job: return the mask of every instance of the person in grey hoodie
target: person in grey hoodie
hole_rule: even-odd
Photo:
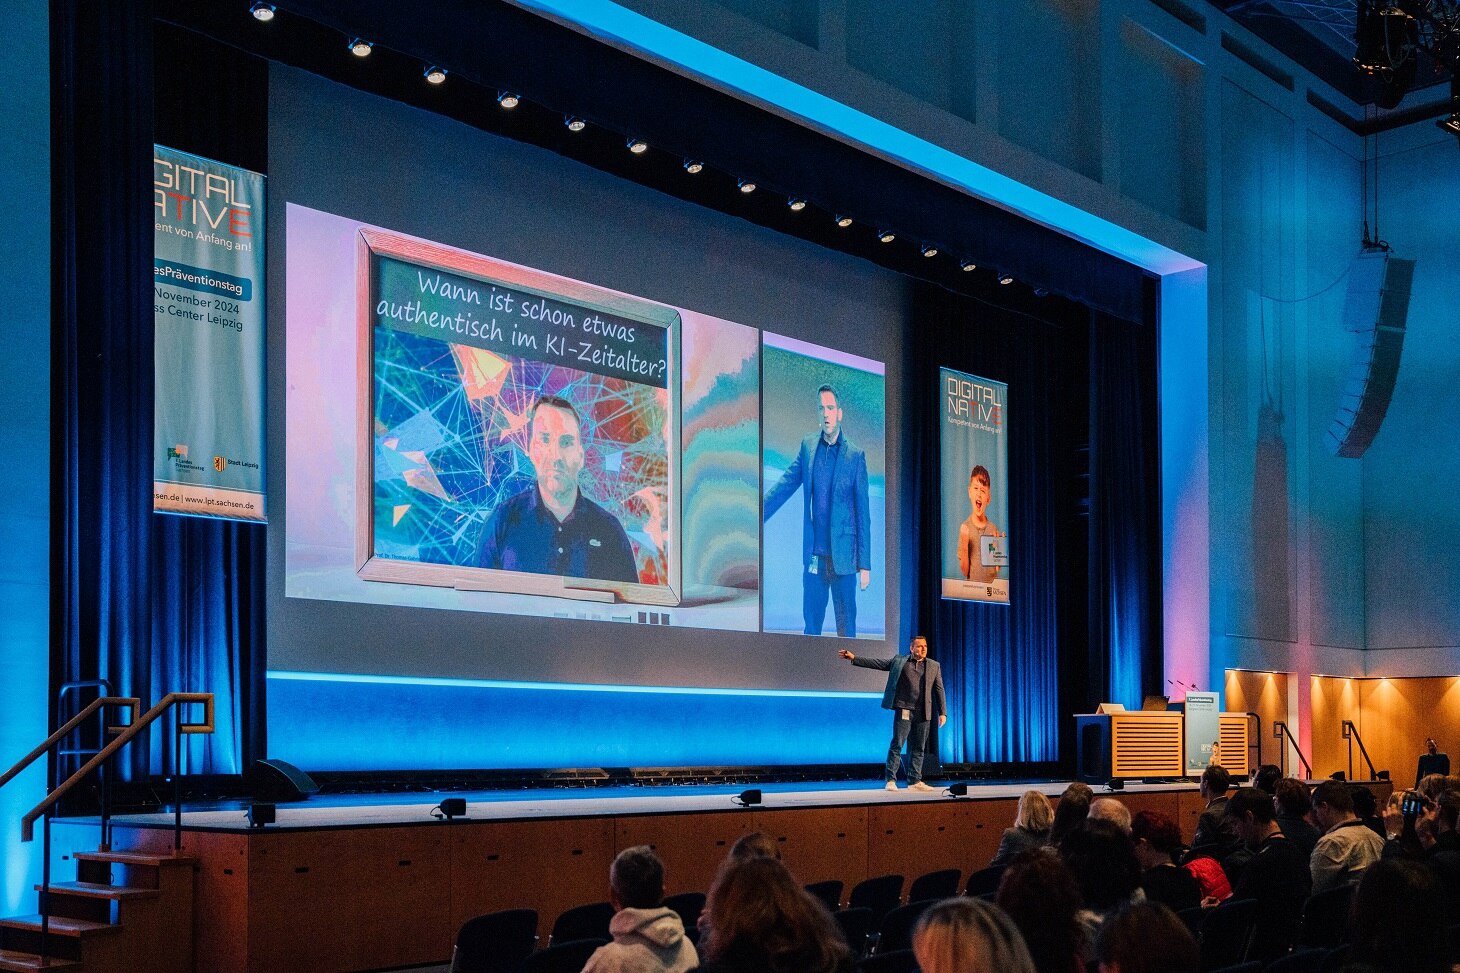
[[[583,973],[684,973],[697,967],[699,960],[694,946],[686,936],[680,915],[662,905],[664,893],[664,872],[662,862],[649,847],[641,845],[625,849],[614,860],[610,869],[611,902],[617,911],[609,925],[614,941],[599,948],[585,965]]]

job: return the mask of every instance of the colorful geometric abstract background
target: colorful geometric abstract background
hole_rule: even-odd
[[[670,402],[665,390],[377,326],[374,330],[374,555],[388,559],[475,567],[481,531],[496,505],[537,483],[527,449],[529,412],[539,395],[558,395],[572,403],[580,417],[585,459],[579,489],[622,523],[633,546],[641,584],[669,584],[669,468],[666,438]]]

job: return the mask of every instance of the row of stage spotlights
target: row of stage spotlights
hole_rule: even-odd
[[[266,23],[274,19],[277,12],[275,5],[257,0],[248,9],[256,20]],[[372,52],[374,43],[359,37],[350,37],[346,48],[357,58],[367,58]],[[433,64],[423,66],[423,77],[427,83],[436,86],[444,84],[448,75],[447,69]],[[496,101],[505,110],[516,109],[522,102],[521,95],[503,88],[497,93]],[[564,124],[569,131],[575,133],[584,131],[588,126],[587,120],[579,116],[569,114],[564,116]],[[645,140],[631,136],[626,139],[626,146],[631,153],[641,156],[651,148]],[[787,197],[787,208],[793,212],[800,212],[808,208],[808,201],[803,197],[791,195]],[[692,175],[701,173],[706,167],[703,161],[686,158],[683,163],[684,170]],[[736,184],[741,194],[748,195],[754,193],[759,186],[752,180],[739,177]],[[890,227],[877,230],[877,239],[885,245],[896,241],[896,233]],[[833,219],[836,226],[843,229],[851,227],[855,222],[852,217],[834,212]],[[921,243],[918,248],[924,258],[936,257],[940,251],[938,247],[930,243]],[[977,269],[977,262],[963,257],[958,261],[961,271],[971,272]],[[1014,284],[1013,275],[1000,271],[995,276],[1000,285]],[[1042,297],[1047,292],[1037,288],[1035,293]]]

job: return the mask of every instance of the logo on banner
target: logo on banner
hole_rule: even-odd
[[[185,444],[179,444],[167,448],[167,459],[187,459],[189,447]]]
[[[216,471],[221,473],[225,471],[227,466],[227,460],[222,456],[215,455],[213,458],[213,466]]]

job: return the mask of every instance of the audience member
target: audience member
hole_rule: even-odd
[[[1086,784],[1079,782],[1073,782],[1062,793],[1055,808],[1049,839],[1050,845],[1057,848],[1067,834],[1073,830],[1082,826],[1088,815],[1089,808],[1093,797],[1093,790]]]
[[[1416,826],[1422,810],[1417,810],[1409,814],[1403,813],[1406,806],[1417,809],[1423,809],[1425,803],[1416,790],[1394,791],[1389,797],[1381,816],[1385,827],[1385,844],[1381,855],[1383,859],[1398,858],[1421,861],[1425,856],[1425,849],[1419,838]]]
[[[1078,914],[1082,905],[1079,887],[1072,873],[1062,859],[1046,848],[1024,852],[1003,873],[996,895],[996,902],[1011,918],[1024,937],[1037,973],[1083,973],[1088,951]]]
[[[730,857],[735,858],[761,857],[781,859],[781,853],[779,844],[766,835],[758,831],[746,834],[736,841],[730,852]]]
[[[1187,926],[1172,910],[1161,904],[1147,903],[1132,906],[1109,919],[1101,928],[1096,947],[1100,973],[1199,973],[1200,957],[1198,945]]]
[[[921,973],[1037,973],[1023,937],[1008,915],[996,905],[977,898],[953,898],[936,903],[920,916],[913,933],[913,949]]]
[[[1251,786],[1263,791],[1270,796],[1275,795],[1277,782],[1284,778],[1282,772],[1278,765],[1268,764],[1262,764],[1253,771],[1251,779]]]
[[[1088,819],[1108,822],[1129,836],[1131,832],[1131,812],[1123,802],[1111,797],[1099,797],[1092,801],[1088,814]]]
[[[1310,789],[1303,781],[1293,778],[1285,778],[1277,783],[1274,798],[1277,823],[1283,832],[1308,859],[1320,837],[1319,830],[1307,819],[1311,809]]]
[[[584,973],[683,973],[698,967],[698,957],[694,946],[686,936],[680,915],[662,905],[664,890],[664,872],[662,862],[648,846],[636,846],[623,850],[613,861],[610,868],[610,894],[615,913],[609,925],[613,941],[594,952],[584,968]]]
[[[1385,837],[1385,830],[1383,822],[1378,813],[1377,801],[1373,793],[1365,786],[1361,784],[1353,784],[1350,789],[1353,800],[1355,816],[1367,827],[1375,832],[1381,839]]]
[[[708,973],[848,973],[852,966],[851,955],[827,909],[796,883],[789,870],[773,857],[728,858],[711,886],[706,905],[711,935],[702,969]]]
[[[1162,904],[1177,912],[1198,906],[1202,899],[1200,887],[1192,873],[1174,862],[1183,849],[1179,827],[1169,816],[1155,811],[1143,810],[1133,816],[1131,827],[1135,855],[1142,869],[1140,884],[1147,901]]]
[[[1366,870],[1358,884],[1351,913],[1350,933],[1352,944],[1349,963],[1344,970],[1404,973],[1447,973],[1450,969],[1444,902],[1439,883],[1422,863],[1400,860],[1377,862]]]
[[[1322,834],[1310,858],[1313,894],[1358,881],[1366,869],[1380,858],[1384,841],[1357,818],[1353,810],[1352,792],[1344,781],[1327,780],[1315,787],[1312,794],[1313,813]]]
[[[1207,803],[1198,821],[1188,860],[1206,855],[1221,862],[1238,847],[1238,842],[1224,816],[1224,811],[1231,782],[1230,773],[1220,765],[1210,765],[1204,770],[1200,779],[1199,790],[1201,796]]]
[[[1018,803],[1014,826],[1003,831],[998,850],[990,863],[990,867],[1003,867],[1009,865],[1022,851],[1046,846],[1049,841],[1049,836],[1054,817],[1054,812],[1048,800],[1041,792],[1032,789],[1024,792]]]
[[[1139,888],[1141,871],[1129,835],[1105,821],[1089,820],[1083,828],[1071,832],[1060,845],[1060,854],[1073,874],[1079,887],[1083,906],[1079,918],[1091,942],[1103,920],[1128,905],[1145,900]]]
[[[1431,855],[1441,852],[1460,852],[1460,834],[1457,834],[1457,825],[1460,825],[1460,791],[1446,790],[1437,798],[1435,815],[1436,835],[1434,845],[1428,850]]]
[[[1256,929],[1249,958],[1268,961],[1284,955],[1297,939],[1304,903],[1312,890],[1308,860],[1294,842],[1285,835],[1277,823],[1271,797],[1256,788],[1241,788],[1227,803],[1225,812],[1239,838],[1254,854],[1245,866],[1232,892],[1235,899],[1255,899],[1259,904]]]

